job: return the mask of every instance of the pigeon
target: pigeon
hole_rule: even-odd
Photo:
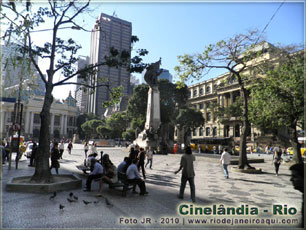
[[[86,205],[91,204],[89,203],[93,203],[88,201],[83,200],[83,203]]]
[[[98,204],[100,202],[98,201],[94,201],[94,204]]]
[[[50,198],[50,200],[55,198],[57,194],[56,191],[55,191],[52,196],[50,196],[49,200]]]
[[[77,200],[78,200],[78,197],[77,196],[73,196],[74,199]]]
[[[105,196],[105,201],[107,205],[112,206],[113,206],[113,203],[112,205],[106,197]]]
[[[65,206],[61,204],[59,206],[60,211],[61,210],[63,210]]]
[[[71,197],[72,199],[73,194],[71,191],[69,194],[70,199]]]
[[[76,200],[73,200],[69,198],[66,199],[70,202],[76,202]]]

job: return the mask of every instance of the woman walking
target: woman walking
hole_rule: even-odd
[[[58,147],[58,143],[56,142],[55,141],[54,146],[51,151],[51,164],[50,171],[53,168],[55,168],[56,172],[57,175],[58,173],[58,168],[60,168],[60,165],[58,160],[60,159],[60,155]]]
[[[275,147],[273,151],[274,151],[273,160],[274,165],[276,174],[276,176],[278,176],[279,168],[282,160],[281,155],[282,157],[282,152],[280,147]]]
[[[89,149],[88,142],[85,142],[84,148],[85,158],[86,160],[87,156],[87,153]]]

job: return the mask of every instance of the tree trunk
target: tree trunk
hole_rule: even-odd
[[[246,146],[247,140],[247,136],[250,129],[250,123],[248,117],[248,98],[247,91],[244,87],[242,83],[240,85],[240,93],[243,99],[243,115],[242,120],[243,118],[242,127],[242,131],[240,139],[240,149],[239,162],[239,166],[238,164],[239,169],[243,169],[247,167],[250,168],[252,167],[248,164],[247,157],[247,151],[246,153],[247,144]]]
[[[51,172],[49,168],[50,146],[50,136],[49,132],[50,118],[50,113],[51,105],[53,101],[52,90],[52,85],[47,85],[46,90],[42,112],[40,113],[41,123],[39,142],[38,150],[36,158],[36,163],[35,172],[31,179],[31,181],[33,181],[41,183],[49,183],[53,181],[53,178]]]
[[[296,124],[293,124],[290,129],[290,141],[293,148],[293,158],[292,158],[295,163],[303,163],[302,157],[301,154],[301,149],[300,151],[301,145],[298,141],[298,137],[296,128]]]

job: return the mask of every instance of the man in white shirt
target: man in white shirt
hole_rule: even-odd
[[[91,190],[91,184],[92,180],[98,178],[102,177],[104,171],[103,166],[99,163],[97,161],[94,157],[92,160],[91,158],[91,165],[93,169],[89,175],[86,182],[86,187],[84,191],[85,192],[90,192]]]
[[[127,181],[131,184],[137,184],[140,190],[140,191],[139,195],[143,195],[141,196],[148,194],[148,191],[147,193],[145,183],[141,178],[138,169],[137,165],[136,165],[138,160],[136,159],[135,158],[132,162],[132,163],[127,169],[126,173],[127,177]]]
[[[228,168],[227,168],[230,163],[231,155],[228,153],[226,147],[225,149],[224,147],[223,152],[220,159],[220,164],[222,163],[223,166],[226,179],[230,179],[229,178]]]

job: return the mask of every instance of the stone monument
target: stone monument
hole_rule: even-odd
[[[154,148],[158,146],[160,141],[159,138],[159,134],[161,121],[160,108],[160,94],[157,83],[157,77],[161,74],[162,70],[161,68],[160,70],[161,58],[158,62],[150,64],[147,68],[144,76],[144,80],[146,81],[149,86],[148,97],[146,117],[145,127],[143,131],[139,134],[137,139],[134,142],[134,144],[138,144],[139,146],[144,148],[150,146]]]

